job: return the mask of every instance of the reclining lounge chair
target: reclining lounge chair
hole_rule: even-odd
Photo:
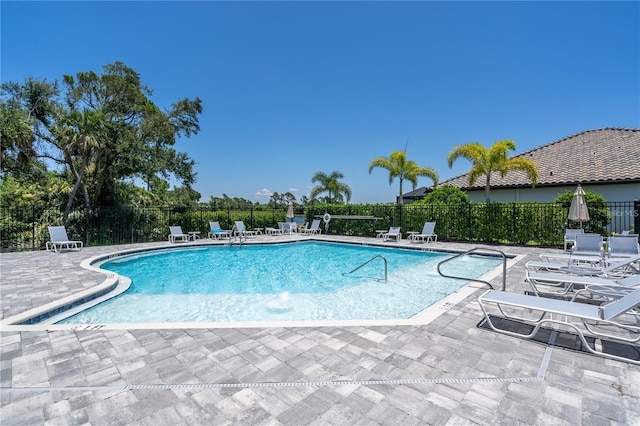
[[[74,249],[79,250],[83,248],[83,242],[79,241],[69,240],[66,230],[65,226],[49,226],[48,230],[50,237],[50,241],[46,242],[46,250],[49,251],[53,250],[55,252],[64,248],[69,249]]]
[[[174,243],[178,241],[188,242],[190,239],[189,235],[182,232],[181,226],[170,226],[169,228],[170,232],[168,238],[168,239],[170,243]]]
[[[397,242],[398,240],[399,242],[402,237],[402,235],[400,231],[402,227],[390,227],[389,231],[385,233],[382,234],[383,241],[387,241],[391,238],[395,238]]]
[[[539,273],[526,271],[526,279],[533,291],[534,295],[547,294],[567,294],[591,285],[605,286],[632,287],[640,286],[640,274],[635,274],[622,278],[609,278],[594,276],[589,276],[573,275],[565,273],[550,273],[545,272]],[[556,292],[542,291],[538,286],[544,286],[559,289]]]
[[[254,236],[258,236],[258,231],[252,230],[247,230],[245,225],[243,221],[235,221],[234,224],[235,222],[234,230],[236,234],[245,237]]]
[[[425,242],[433,242],[437,241],[437,234],[435,234],[435,230],[436,222],[425,222],[422,231],[419,233],[411,233],[407,239],[411,242],[416,242],[420,241]]]
[[[544,253],[539,256],[543,260],[559,259],[569,261],[575,263],[579,262],[586,263],[593,265],[602,265],[604,261],[604,257],[605,253],[603,247],[604,240],[601,235],[593,234],[576,234],[576,242],[569,254],[563,253]]]
[[[320,224],[321,220],[319,219],[314,219],[310,227],[309,228],[305,228],[301,230],[301,233],[306,234],[319,234],[321,233]]]
[[[209,238],[218,239],[229,238],[231,235],[231,230],[226,230],[222,229],[219,223],[220,222],[215,221],[213,222],[209,222],[210,224]]]
[[[593,266],[578,262],[577,263],[538,261],[529,261],[525,264],[526,268],[529,272],[540,272],[575,273],[579,273],[583,267],[585,271],[597,270],[597,273],[589,273],[589,275],[606,276],[622,276],[640,273],[640,269],[636,264],[640,264],[640,254],[623,258],[615,258],[607,261],[607,266]]]
[[[615,235],[608,238],[607,243],[608,247],[607,251],[608,257],[614,259],[640,255],[640,245],[638,242],[638,234],[628,234],[624,235]]]
[[[576,235],[580,234],[584,234],[584,233],[583,229],[567,229],[565,230],[564,241],[564,251],[567,251],[572,248],[573,244],[574,246],[576,242]],[[571,244],[571,246],[568,245]]]
[[[640,361],[602,351],[597,344],[590,345],[585,336],[584,330],[592,336],[599,338],[604,338],[627,343],[634,343],[640,341],[640,328],[635,320],[638,312],[629,312],[640,305],[640,289],[636,289],[623,296],[600,306],[495,290],[489,290],[479,297],[478,301],[490,328],[498,332],[517,337],[526,338],[533,338],[544,324],[548,323],[571,329],[576,332],[585,348],[591,353],[621,361],[640,365]],[[489,306],[493,306],[492,311],[498,311],[507,318],[522,322],[534,328],[528,333],[520,333],[499,328],[495,324],[489,311]],[[513,314],[513,309],[523,314],[528,313],[528,317]],[[622,317],[630,313],[630,320],[622,322]],[[540,316],[531,318],[531,311]],[[614,334],[613,329],[617,329],[620,333]],[[505,308],[510,308],[507,314]]]

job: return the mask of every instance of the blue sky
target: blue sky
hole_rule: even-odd
[[[22,82],[29,76],[53,80],[82,71],[101,71],[103,65],[120,60],[140,74],[143,83],[154,91],[152,101],[166,109],[180,98],[202,98],[201,133],[178,142],[177,147],[196,161],[197,182],[193,187],[202,194],[202,201],[225,194],[265,203],[272,192],[291,192],[299,198],[312,189],[311,177],[317,172],[342,172],[352,191],[352,202],[394,202],[398,192],[398,179],[389,185],[386,169],[367,170],[371,159],[407,148],[408,158],[438,171],[441,181],[469,171],[469,163],[460,158],[450,170],[445,159],[453,146],[476,141],[488,146],[498,140],[511,139],[517,143],[516,154],[585,130],[607,127],[640,127],[640,2],[341,2],[260,2],[152,2],[38,2],[1,1],[1,80]],[[418,187],[432,185],[428,178],[419,178]],[[413,188],[405,182],[405,192]]]

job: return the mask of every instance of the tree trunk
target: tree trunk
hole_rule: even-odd
[[[82,160],[82,164],[79,173],[73,165],[73,162],[69,154],[65,154],[68,163],[73,175],[77,178],[68,200],[63,214],[63,225],[66,226],[66,222],[74,201],[77,192],[81,185],[85,170],[88,163],[88,155],[84,155]]]
[[[486,203],[490,203],[491,202],[490,195],[490,174],[488,173],[487,175],[485,188],[484,191]]]

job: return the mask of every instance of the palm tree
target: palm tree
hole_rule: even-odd
[[[417,181],[419,176],[425,176],[431,178],[436,186],[439,178],[436,171],[429,167],[422,167],[413,161],[408,161],[407,156],[405,151],[393,151],[389,158],[383,157],[377,157],[372,160],[369,166],[369,175],[375,167],[379,167],[388,170],[389,174],[389,184],[391,185],[395,177],[399,178],[399,193],[398,202],[402,204],[403,185],[403,181],[407,180],[412,183],[414,189],[417,187]]]
[[[341,202],[343,201],[342,193],[346,196],[346,202],[349,203],[351,196],[351,190],[349,186],[337,180],[344,178],[344,176],[341,172],[333,171],[330,175],[320,172],[315,173],[311,180],[312,183],[320,182],[320,185],[316,186],[310,191],[309,196],[310,199],[315,199],[320,194],[324,192],[328,192],[328,196],[326,199],[328,203]]]
[[[81,112],[74,111],[62,119],[62,127],[60,131],[60,144],[66,163],[75,179],[74,185],[67,202],[63,215],[63,224],[65,224],[78,190],[83,187],[86,209],[90,207],[89,193],[83,181],[93,152],[99,145],[100,134],[103,125],[101,115],[95,112],[85,110]]]
[[[453,148],[448,157],[448,165],[451,168],[455,160],[461,157],[466,159],[473,163],[473,165],[469,173],[469,185],[472,186],[480,176],[485,175],[486,177],[485,190],[484,190],[486,202],[490,203],[490,180],[492,172],[498,172],[501,177],[505,177],[509,170],[513,170],[524,171],[532,182],[532,188],[536,185],[539,173],[537,165],[532,160],[520,157],[512,158],[507,157],[508,151],[517,149],[514,141],[510,140],[497,141],[490,149],[476,142],[460,145]]]

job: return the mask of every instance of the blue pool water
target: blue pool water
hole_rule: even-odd
[[[213,246],[122,256],[102,264],[103,268],[131,278],[131,287],[123,294],[60,322],[78,324],[250,321],[385,319],[409,318],[466,284],[462,281],[443,278],[437,273],[436,264],[451,255],[441,253],[317,242],[298,242],[273,245]],[[442,272],[478,278],[501,262],[496,257],[461,257]],[[383,255],[388,265],[388,281],[384,283],[384,261],[379,257],[352,273],[348,273],[377,255]]]

